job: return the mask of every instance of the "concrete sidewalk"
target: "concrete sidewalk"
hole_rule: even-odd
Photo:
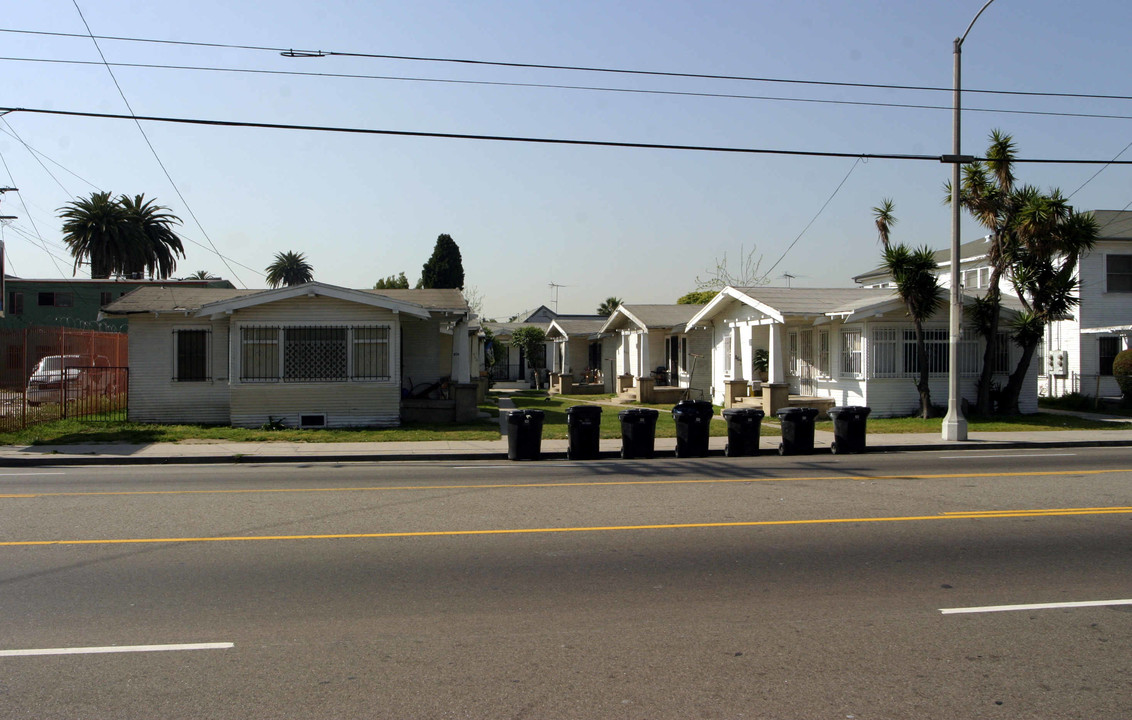
[[[330,443],[193,441],[175,443],[18,446],[0,446],[0,467],[54,466],[73,465],[310,462],[335,462],[473,460],[507,461],[507,438],[491,441],[461,441]],[[1132,423],[1123,422],[1123,429],[1103,431],[1031,431],[970,433],[969,440],[962,442],[945,442],[936,434],[867,434],[868,452],[1002,450],[1030,450],[1079,447],[1132,446]],[[542,459],[565,459],[568,441],[544,439],[541,444]],[[655,440],[656,458],[674,458],[675,438],[659,438]],[[815,436],[815,454],[826,454],[834,438],[831,432],[816,431]],[[617,458],[621,445],[620,439],[601,440],[602,458]],[[760,446],[761,454],[776,453],[779,441],[776,436],[763,436]],[[709,455],[721,457],[726,437],[711,437],[709,443]]]

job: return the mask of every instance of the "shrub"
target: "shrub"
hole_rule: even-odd
[[[1132,407],[1132,349],[1120,351],[1115,358],[1113,364],[1113,374],[1121,390],[1122,396],[1122,405],[1125,407]]]

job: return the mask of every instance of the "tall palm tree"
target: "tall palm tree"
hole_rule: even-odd
[[[74,273],[85,261],[90,263],[90,275],[92,279],[109,278],[113,272],[121,268],[133,254],[131,236],[124,209],[111,196],[110,192],[95,192],[88,198],[77,199],[58,209],[63,222],[63,239],[74,258]]]
[[[306,260],[304,254],[288,251],[275,254],[275,260],[266,269],[266,279],[269,286],[275,288],[281,286],[292,286],[307,283],[313,281],[313,268]]]
[[[943,294],[936,271],[938,267],[932,251],[926,246],[913,250],[902,244],[892,246],[889,241],[891,226],[897,221],[893,214],[894,206],[891,200],[885,200],[881,206],[873,209],[877,228],[884,247],[882,254],[883,264],[893,279],[897,292],[904,304],[915,327],[919,375],[916,386],[920,397],[920,414],[923,419],[933,417],[934,411],[931,402],[929,379],[929,361],[923,327],[923,323],[932,316],[943,303]]]
[[[218,279],[208,271],[204,270],[199,270],[189,275],[186,279],[199,280],[211,280]]]
[[[176,266],[176,258],[185,254],[180,238],[171,228],[181,220],[152,201],[145,201],[143,194],[132,197],[124,195],[112,200],[110,192],[95,192],[88,198],[77,199],[59,209],[63,225],[63,239],[75,260],[74,271],[85,262],[90,262],[91,278],[108,278],[112,275],[127,275],[144,272],[162,279],[171,276]]]
[[[135,236],[136,257],[132,258],[128,273],[144,272],[151,277],[165,279],[171,276],[176,267],[176,257],[184,257],[185,253],[181,240],[172,228],[181,222],[179,218],[168,212],[168,208],[158,205],[152,200],[145,200],[142,194],[131,197],[123,194],[118,201]]]
[[[599,306],[596,311],[596,314],[606,317],[609,317],[623,301],[619,298],[611,296],[604,300]]]

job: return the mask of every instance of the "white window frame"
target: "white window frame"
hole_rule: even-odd
[[[864,353],[862,328],[842,329],[839,334],[840,348],[839,376],[858,379],[864,378]],[[850,343],[855,339],[856,349],[852,348]],[[855,358],[856,369],[853,368]]]

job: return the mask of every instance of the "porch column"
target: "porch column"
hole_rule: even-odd
[[[649,345],[647,332],[636,333],[640,349],[640,360],[639,377],[652,377],[650,372],[652,368],[649,350]]]
[[[731,336],[731,341],[729,345],[731,349],[730,356],[724,359],[727,364],[728,375],[733,379],[740,379],[741,361],[736,363],[736,355],[742,356],[742,351],[737,344],[740,340],[740,334],[739,329],[735,326],[731,326],[728,330]]]
[[[768,331],[769,338],[768,361],[768,383],[786,383],[785,374],[783,332],[783,325],[775,323],[769,326]]]
[[[453,346],[452,381],[456,383],[469,383],[471,378],[471,347],[472,339],[469,333],[467,317],[457,322],[453,330]]]

